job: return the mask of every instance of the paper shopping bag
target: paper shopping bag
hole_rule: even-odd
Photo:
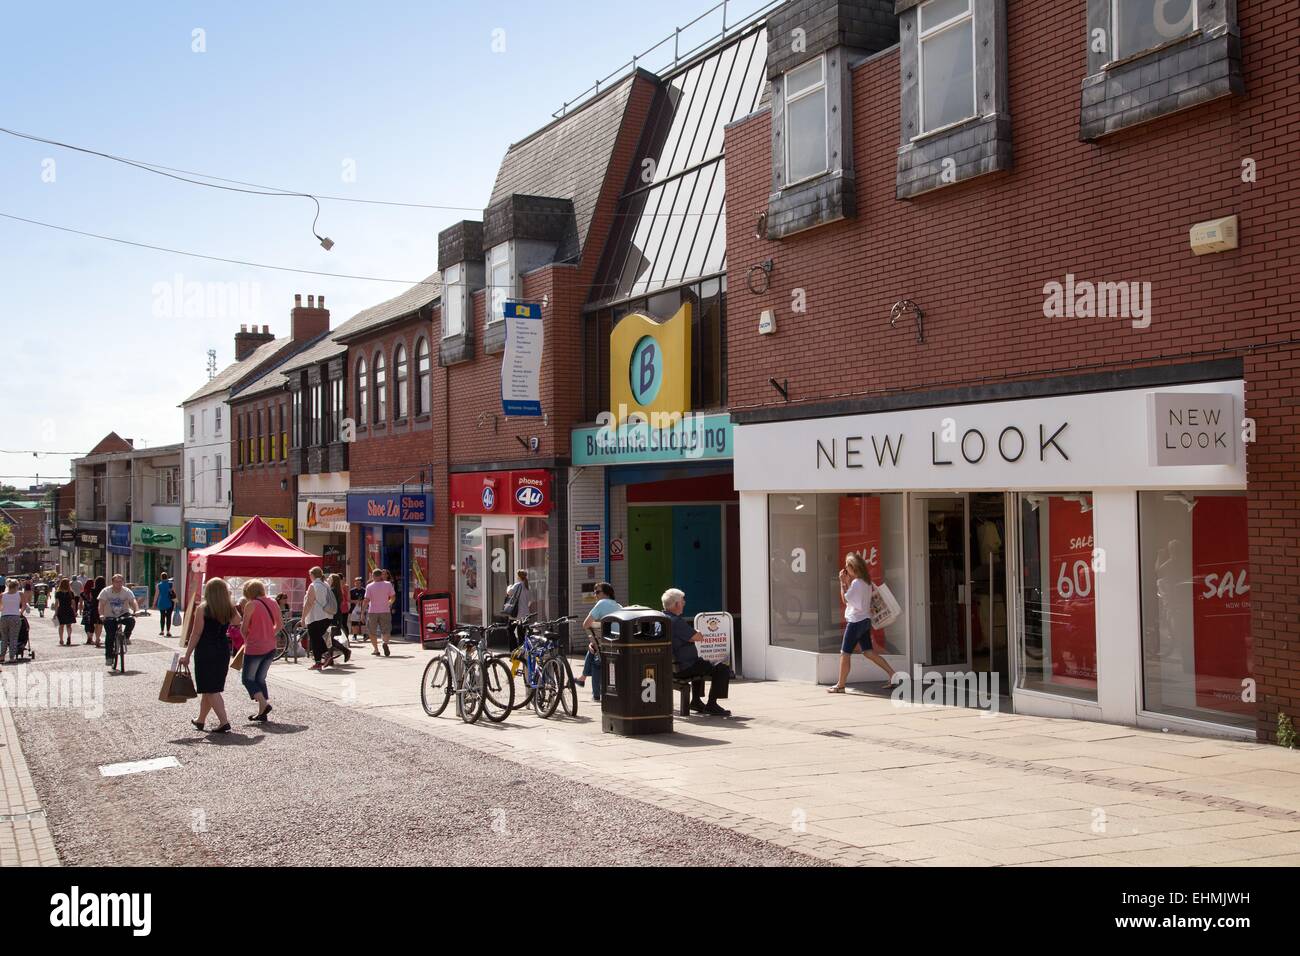
[[[168,703],[184,703],[198,696],[187,666],[180,663],[180,654],[174,654],[173,659],[165,674],[159,697],[160,701]]]
[[[901,614],[901,607],[892,593],[887,584],[882,583],[872,587],[870,603],[870,615],[873,629],[884,629],[893,623]]]

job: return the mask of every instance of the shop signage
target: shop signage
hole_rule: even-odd
[[[610,335],[610,413],[615,424],[626,421],[630,415],[650,416],[654,413],[683,414],[691,410],[690,385],[691,351],[691,306],[685,303],[674,317],[662,323],[642,313],[631,313],[618,322]]]
[[[69,545],[75,543],[76,532],[70,529],[61,529],[58,534],[58,540],[61,545]]]
[[[725,612],[708,612],[697,614],[694,620],[694,628],[704,639],[696,644],[696,648],[701,658],[712,663],[728,663],[732,661],[734,630],[734,622],[732,616]]]
[[[74,540],[77,548],[94,549],[103,549],[105,541],[105,536],[103,530],[97,530],[76,529]]]
[[[647,419],[624,423],[620,425],[606,424],[592,428],[573,430],[571,437],[571,458],[574,466],[727,460],[733,457],[734,432],[730,417],[726,413],[714,415],[689,414],[684,416],[656,414]]]
[[[433,525],[434,506],[432,493],[350,493],[347,499],[347,519],[353,524],[396,525]]]
[[[522,517],[549,514],[552,509],[551,473],[544,470],[452,474],[450,484],[451,510],[453,514],[517,516]]]
[[[438,647],[450,634],[453,626],[452,611],[452,595],[446,592],[424,592],[418,596],[418,605],[422,643],[427,647]]]
[[[945,490],[1068,490],[1102,487],[1171,488],[1245,488],[1245,452],[1234,451],[1232,463],[1187,464],[1177,469],[1153,465],[1150,445],[1158,439],[1146,414],[1152,390],[1132,390],[920,409],[819,419],[803,419],[741,426],[736,429],[734,482],[738,491]],[[1204,396],[1213,395],[1240,407],[1244,383],[1233,381],[1159,390],[1207,408]],[[1240,430],[1228,428],[1223,440],[1233,445],[1242,442]]]
[[[1152,440],[1149,450],[1151,464],[1158,467],[1194,465],[1235,465],[1239,423],[1234,414],[1233,396],[1221,394],[1159,392],[1148,395],[1149,428]]]
[[[1049,501],[1048,571],[1050,594],[1050,647],[1052,683],[1096,689],[1097,684],[1097,651],[1094,563],[1094,537],[1092,513],[1080,502],[1068,497],[1052,496]]]
[[[602,555],[602,526],[598,524],[580,524],[575,526],[575,542],[574,551],[576,563],[581,566],[600,565]]]
[[[275,531],[287,540],[292,540],[294,533],[294,519],[290,518],[261,516],[263,521]],[[231,525],[231,533],[236,531],[251,520],[251,516],[237,516],[232,518]]]
[[[183,537],[182,528],[175,526],[136,523],[131,526],[131,540],[134,545],[165,550],[180,550]]]
[[[119,523],[110,523],[107,527],[108,542],[107,549],[109,553],[120,555],[131,555],[131,524]]]
[[[190,550],[204,549],[217,543],[227,536],[227,524],[223,522],[196,521],[185,523],[185,540],[186,548]]]
[[[541,305],[507,301],[503,308],[506,338],[501,371],[501,391],[503,410],[505,417],[523,417],[540,418],[542,414],[540,395],[540,377],[544,348],[544,328]]]
[[[613,538],[610,543],[610,558],[611,562],[620,562],[624,560],[625,545],[622,538]]]
[[[348,511],[346,499],[331,499],[309,498],[298,502],[298,519],[300,528],[304,531],[345,533],[349,530]]]
[[[1244,680],[1252,674],[1251,595],[1247,502],[1244,496],[1197,496],[1192,513],[1192,614],[1196,705],[1230,714],[1253,715],[1254,704],[1243,699]]]

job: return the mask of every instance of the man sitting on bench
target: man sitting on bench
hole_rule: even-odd
[[[726,663],[711,663],[700,658],[695,645],[704,639],[695,629],[692,622],[684,617],[685,595],[680,589],[670,589],[662,595],[662,606],[671,621],[671,635],[672,651],[676,670],[674,679],[693,679],[691,710],[716,716],[729,717],[731,713],[718,705],[717,700],[727,698],[730,673]],[[702,701],[704,678],[710,679],[710,693],[707,705]]]

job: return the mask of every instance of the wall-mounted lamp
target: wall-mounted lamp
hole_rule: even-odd
[[[751,293],[755,295],[761,295],[767,292],[770,286],[770,277],[773,270],[774,264],[771,258],[750,267],[747,277],[747,285]],[[762,273],[761,288],[756,288],[755,273]]]
[[[768,212],[764,211],[758,215],[754,233],[754,238],[760,240],[765,240],[767,237]]]
[[[1037,512],[1046,499],[1043,496],[1034,494],[1025,494],[1023,497],[1026,502],[1030,505],[1031,511]]]
[[[890,323],[891,328],[897,328],[898,321],[903,315],[910,314],[914,315],[916,324],[916,340],[918,344],[925,344],[924,325],[924,312],[916,303],[909,299],[898,301],[892,308]]]
[[[281,491],[288,491],[288,483],[287,479],[281,479],[279,483]]]

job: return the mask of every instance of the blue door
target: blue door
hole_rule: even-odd
[[[720,505],[679,505],[673,507],[673,585],[687,594],[687,615],[724,610],[722,523]]]

